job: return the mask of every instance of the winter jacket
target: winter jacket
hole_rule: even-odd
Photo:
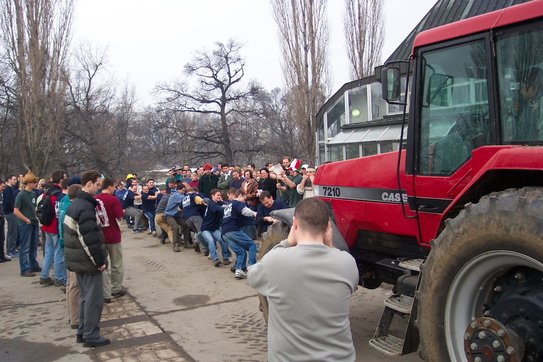
[[[101,228],[97,223],[95,207],[99,203],[88,193],[83,191],[79,191],[76,197],[71,203],[66,212],[64,220],[64,244],[65,262],[68,269],[75,272],[85,274],[96,274],[101,272],[97,269],[107,263],[107,250],[104,243],[104,237]]]
[[[14,187],[11,187],[6,185],[6,186],[3,192],[3,206],[2,204],[4,214],[6,215],[10,214],[14,212],[14,208],[15,198],[18,190]]]
[[[199,186],[198,191],[206,197],[211,198],[210,193],[212,189],[217,188],[217,183],[219,179],[219,177],[213,174],[205,174],[200,177],[199,182]]]

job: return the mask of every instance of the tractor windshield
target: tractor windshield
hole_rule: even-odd
[[[422,72],[421,126],[419,168],[419,173],[423,175],[450,175],[471,157],[471,151],[480,146],[489,144],[490,140],[489,104],[488,99],[488,59],[484,39],[480,39],[470,42],[421,53],[423,67]]]
[[[543,30],[541,25],[532,26],[506,32],[497,37],[496,46],[497,66],[501,123],[501,133],[503,144],[543,144]]]

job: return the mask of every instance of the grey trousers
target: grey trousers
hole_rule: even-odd
[[[135,207],[129,207],[123,211],[125,216],[134,217],[134,229],[138,229],[140,225],[140,221],[142,216],[142,210],[134,208]]]
[[[79,327],[77,333],[78,335],[82,335],[85,341],[93,341],[100,338],[100,329],[99,325],[101,317],[104,302],[103,291],[103,278],[102,273],[92,274],[87,274],[77,273],[77,282],[79,287],[80,293],[79,318]]]

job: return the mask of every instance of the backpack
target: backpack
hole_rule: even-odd
[[[55,206],[51,200],[51,197],[59,194],[62,192],[57,189],[51,192],[50,194],[48,193],[40,200],[37,206],[36,213],[39,220],[42,225],[47,226],[51,224],[56,217]]]

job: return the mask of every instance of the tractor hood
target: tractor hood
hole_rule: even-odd
[[[334,195],[334,189],[330,190],[329,187],[341,187],[340,192],[344,192],[341,198],[352,199],[351,188],[358,189],[364,189],[371,193],[371,189],[380,190],[385,190],[398,191],[398,185],[396,173],[398,158],[398,152],[390,152],[371,156],[368,156],[350,160],[329,163],[319,166],[315,178],[314,182],[318,196],[325,197],[329,196],[334,197],[338,197],[341,195]],[[404,165],[405,151],[402,151],[402,157],[400,175],[404,175]],[[333,194],[328,195],[329,191]],[[354,199],[360,199],[358,196]]]

